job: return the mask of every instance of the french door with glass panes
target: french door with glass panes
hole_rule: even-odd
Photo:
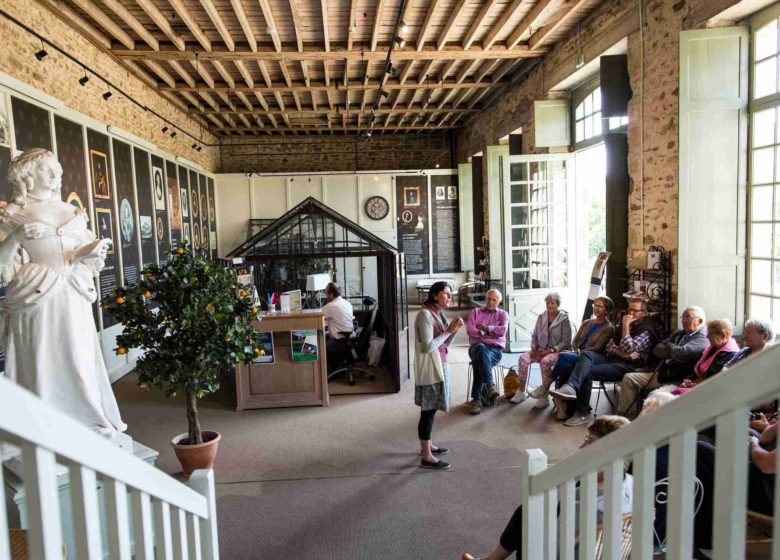
[[[511,351],[529,348],[531,336],[537,317],[545,308],[544,297],[551,292],[557,292],[562,298],[562,309],[576,309],[572,299],[576,280],[575,251],[574,154],[550,154],[546,155],[521,155],[505,157],[503,163],[503,215],[505,248],[504,255],[504,307],[510,315],[509,343]]]

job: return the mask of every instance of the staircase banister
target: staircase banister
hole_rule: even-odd
[[[56,454],[61,461],[83,465],[101,474],[154,497],[163,499],[174,507],[178,507],[202,518],[207,518],[209,511],[206,500],[202,495],[115,445],[102,436],[46,403],[29,391],[8,380],[0,378],[0,440],[19,446],[30,444],[46,449]]]
[[[538,474],[531,477],[530,488],[532,494],[537,495],[588,472],[599,470],[618,458],[629,458],[633,454],[651,445],[662,446],[689,426],[701,429],[714,425],[718,417],[741,407],[746,411],[752,406],[778,398],[780,391],[780,345],[765,350],[755,356],[704,382],[650,414],[639,418],[626,427],[599,440]]]

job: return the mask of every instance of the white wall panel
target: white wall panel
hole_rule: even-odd
[[[358,216],[360,208],[358,205],[357,190],[357,177],[353,175],[333,175],[333,176],[323,176],[323,198],[322,200],[325,204],[353,222],[358,223]]]
[[[287,178],[287,188],[288,210],[292,208],[307,198],[312,197],[318,200],[322,201],[322,184],[323,176],[319,175],[312,175],[310,176],[296,176]]]
[[[251,179],[251,212],[252,218],[259,219],[275,219],[281,216],[288,210],[285,178],[280,176],[267,176],[265,177],[257,177]]]
[[[217,175],[215,179],[217,219],[219,225],[218,238],[218,255],[225,255],[245,240],[247,224],[250,217],[251,200],[250,199],[249,180],[246,176],[237,174]]]

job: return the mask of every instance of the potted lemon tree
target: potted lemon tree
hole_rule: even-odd
[[[173,438],[172,443],[186,477],[195,469],[210,468],[214,464],[220,433],[201,430],[198,414],[197,400],[219,389],[219,371],[240,362],[248,362],[261,353],[259,334],[251,325],[258,310],[253,306],[250,286],[238,286],[233,271],[209,259],[203,249],[193,249],[184,241],[168,251],[168,260],[162,265],[153,264],[144,269],[136,286],[118,288],[103,300],[104,309],[122,322],[125,330],[116,338],[118,354],[124,354],[132,347],[143,351],[135,366],[139,385],[144,388],[159,387],[167,396],[186,395],[188,431]]]

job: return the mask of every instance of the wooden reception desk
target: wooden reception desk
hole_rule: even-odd
[[[324,328],[324,316],[321,310],[304,311],[298,310],[287,313],[277,312],[263,315],[260,320],[252,323],[258,331],[273,333],[274,351],[274,362],[262,364],[239,364],[236,368],[236,376],[237,410],[256,408],[307,406],[315,405],[328,406],[329,402],[327,378],[326,344]],[[317,330],[318,356],[317,361],[292,361],[291,334],[292,330]]]

